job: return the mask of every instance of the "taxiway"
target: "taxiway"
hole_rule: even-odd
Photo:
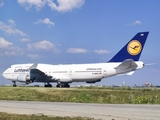
[[[80,103],[75,103],[55,102],[43,102],[23,101],[0,101],[0,112],[14,113],[19,114],[33,114],[42,115],[57,116],[68,116],[73,117],[78,116],[94,118],[96,119],[109,120],[115,119],[116,120],[156,120],[160,119],[160,105],[141,105],[135,104],[137,105],[129,104],[100,104]]]

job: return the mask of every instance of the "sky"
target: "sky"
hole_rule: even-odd
[[[12,82],[4,79],[2,75],[3,71],[13,64],[24,63],[36,63],[59,64],[70,64],[93,63],[100,63],[109,61],[134,35],[139,32],[150,31],[144,48],[140,58],[145,64],[155,63],[157,64],[145,66],[143,69],[137,71],[131,76],[124,76],[126,75],[112,77],[103,79],[102,81],[95,84],[102,85],[121,85],[125,80],[125,85],[134,86],[134,84],[141,85],[148,81],[154,85],[160,85],[160,55],[159,51],[160,41],[160,0],[83,0],[0,0],[0,84],[12,84]],[[86,84],[84,83],[74,83],[77,84]]]

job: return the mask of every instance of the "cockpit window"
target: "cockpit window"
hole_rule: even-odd
[[[3,73],[7,74],[11,74],[12,73],[12,69],[10,68],[9,68]]]

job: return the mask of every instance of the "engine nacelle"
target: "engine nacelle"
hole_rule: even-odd
[[[102,81],[101,80],[100,78],[99,80],[91,81],[86,81],[86,83],[94,83]]]
[[[18,75],[17,77],[17,81],[20,82],[28,84],[30,83],[30,76],[28,75]]]

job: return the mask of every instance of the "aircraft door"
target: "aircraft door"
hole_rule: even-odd
[[[69,75],[72,75],[72,70],[70,69],[69,71]]]
[[[105,68],[103,68],[103,76],[106,77],[107,75],[107,69]]]

